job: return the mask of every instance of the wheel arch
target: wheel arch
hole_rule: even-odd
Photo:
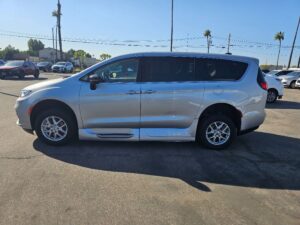
[[[48,109],[58,108],[63,110],[70,114],[76,124],[75,124],[78,129],[78,123],[76,115],[71,107],[65,103],[61,101],[53,99],[46,99],[48,100],[43,100],[38,103],[32,108],[30,116],[31,127],[34,129],[34,127],[35,121],[39,113]]]
[[[209,106],[202,112],[198,120],[197,131],[198,132],[199,125],[201,124],[202,120],[209,116],[213,114],[222,114],[228,116],[232,119],[236,126],[239,133],[241,126],[241,124],[242,112],[232,105],[227,103],[217,103]]]

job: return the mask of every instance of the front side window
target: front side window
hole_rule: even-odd
[[[95,70],[88,74],[88,76],[96,74],[100,78],[106,82],[135,82],[137,79],[139,63],[139,59],[127,59],[129,60],[124,60],[115,62],[101,67]]]
[[[231,81],[238,80],[242,77],[245,72],[247,68],[247,64],[246,63],[229,60],[215,59],[209,59],[199,58],[197,59],[196,60],[196,75],[198,80],[211,81]]]
[[[147,57],[143,59],[142,80],[144,82],[172,82],[193,81],[195,80],[194,65],[194,58],[168,57]]]

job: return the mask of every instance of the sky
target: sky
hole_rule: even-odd
[[[223,54],[226,50],[228,33],[231,33],[232,45],[230,50],[233,54],[249,56],[259,58],[261,64],[275,64],[278,51],[278,42],[274,40],[275,33],[281,31],[285,33],[280,59],[280,64],[287,65],[293,39],[300,14],[300,0],[189,0],[174,0],[174,51],[206,52],[206,39],[202,36],[205,30],[210,29],[212,33],[212,43],[211,52]],[[126,53],[146,51],[169,51],[171,0],[61,0],[62,8],[62,39],[75,40],[80,42],[63,42],[63,50],[76,49],[83,49],[98,58],[101,53],[107,53],[114,56]],[[4,48],[9,44],[22,50],[26,50],[28,38],[8,37],[7,34],[29,35],[50,38],[52,34],[51,29],[56,23],[56,19],[50,15],[56,7],[57,0],[0,0],[0,48]],[[300,55],[300,36],[299,31],[295,49],[292,64],[296,64]],[[52,40],[42,40],[46,47],[52,47]],[[94,43],[82,43],[82,41],[88,41]]]

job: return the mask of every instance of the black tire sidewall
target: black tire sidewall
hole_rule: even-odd
[[[35,131],[37,135],[41,141],[51,145],[55,145],[57,146],[66,144],[72,140],[74,140],[76,136],[77,129],[75,123],[76,125],[76,123],[71,115],[67,112],[63,110],[57,109],[52,109],[43,112],[38,115],[35,121]],[[44,136],[41,130],[41,124],[44,119],[49,116],[57,116],[61,118],[67,123],[68,131],[67,136],[63,139],[57,142],[49,140],[45,137]]]
[[[296,81],[292,81],[290,85],[290,88],[295,89],[295,87]]]
[[[277,99],[278,95],[276,91],[274,89],[270,89],[270,91],[269,89],[267,94],[269,95],[269,92],[274,92],[276,97],[275,98],[273,101],[268,101],[268,97],[267,99],[267,103],[274,103]]]
[[[218,115],[213,115],[206,117],[203,118],[200,122],[198,129],[197,136],[197,140],[201,142],[205,147],[212,149],[219,150],[227,148],[233,141],[236,137],[237,135],[237,129],[235,124],[232,119],[228,116],[221,114],[216,114]],[[214,122],[216,122],[217,121],[221,121],[225,123],[229,126],[230,130],[230,137],[228,140],[228,141],[221,145],[214,145],[209,142],[206,138],[206,130],[209,125]]]

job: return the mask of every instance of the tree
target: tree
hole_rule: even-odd
[[[80,65],[82,68],[83,64],[83,60],[85,56],[86,58],[86,52],[83,50],[78,50],[74,52],[74,57],[75,59],[79,59]]]
[[[16,49],[10,45],[9,45],[5,48],[4,48],[1,55],[2,55],[3,59],[8,60],[12,60],[15,54],[19,53],[19,51],[20,50]]]
[[[61,9],[61,5],[59,0],[58,1],[57,6],[57,10],[55,10],[52,12],[52,16],[55,17],[56,17],[57,21],[58,34],[60,51],[60,58],[62,61],[63,57],[62,43],[61,32],[61,14],[62,16]]]
[[[281,43],[283,39],[284,41],[284,33],[280,31],[281,32],[276,33],[274,37],[275,40],[279,41],[279,48],[277,60],[276,68],[278,68],[279,59],[281,47]]]
[[[86,53],[85,57],[88,58],[92,58],[91,54],[87,53]]]
[[[33,39],[29,39],[28,44],[29,53],[30,55],[34,55],[36,56],[38,55],[38,51],[44,49],[44,44],[39,40]]]
[[[67,51],[66,56],[68,59],[75,57],[74,56],[75,50],[73,49],[71,49]]]
[[[111,58],[111,55],[110,55],[106,53],[102,53],[100,56],[100,61],[103,61],[107,59]]]
[[[204,36],[205,38],[206,36],[207,42],[207,52],[209,53],[211,42],[211,32],[208,28],[207,30],[205,30],[203,34]]]

